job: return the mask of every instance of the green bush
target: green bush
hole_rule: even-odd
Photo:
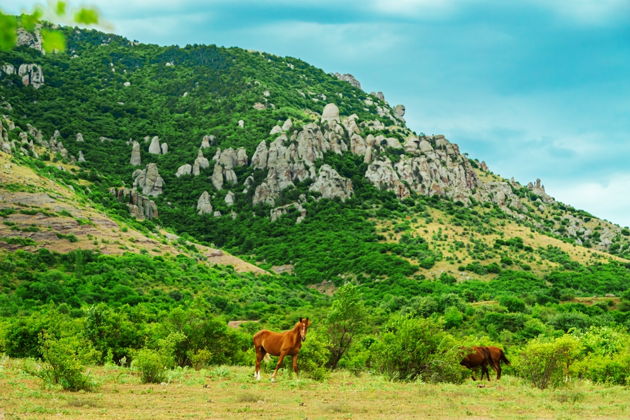
[[[91,359],[89,354],[90,350],[86,343],[82,343],[74,337],[68,337],[60,339],[56,339],[44,336],[41,351],[45,365],[44,367],[38,374],[44,381],[47,385],[58,384],[65,390],[74,391],[78,391],[82,390],[89,391],[94,389],[95,385],[91,378],[83,373],[84,371],[83,360],[87,360]]]
[[[305,376],[318,381],[322,381],[328,377],[330,371],[325,367],[330,357],[330,352],[328,349],[328,344],[324,337],[318,331],[310,330],[308,333],[307,338],[303,343],[299,353],[298,364],[299,372]],[[284,361],[285,365],[288,367],[288,361]]]
[[[556,339],[547,341],[543,339],[535,339],[529,342],[524,348],[516,360],[515,367],[519,375],[540,389],[544,389],[550,387],[556,387],[565,384],[569,378],[569,369],[579,354],[580,346],[579,340],[570,335],[565,335]]]
[[[452,336],[444,331],[440,323],[432,319],[423,319],[394,316],[387,325],[385,331],[378,340],[370,347],[371,353],[370,362],[378,371],[395,380],[414,380],[418,379],[428,382],[446,382],[461,383],[466,378],[466,373],[459,364],[461,357],[461,352],[458,345]]]
[[[150,349],[142,349],[136,352],[135,357],[132,363],[132,368],[136,369],[140,374],[142,383],[158,383],[163,382],[166,378],[166,367],[169,361],[160,352]]]

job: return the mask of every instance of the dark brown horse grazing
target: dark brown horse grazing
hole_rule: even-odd
[[[471,375],[472,379],[476,381],[474,374],[474,370],[479,367],[481,368],[481,379],[482,381],[485,374],[489,379],[489,375],[487,367],[488,362],[490,358],[489,352],[486,347],[480,346],[474,346],[470,348],[471,352],[464,357],[460,364],[470,369],[471,369]]]
[[[275,380],[276,374],[286,355],[291,355],[294,373],[298,374],[297,360],[299,351],[303,341],[305,341],[308,328],[312,322],[307,318],[301,318],[291,330],[279,333],[267,330],[262,330],[256,333],[253,337],[253,342],[256,354],[255,378],[260,381],[260,363],[266,354],[275,356],[279,356],[279,360],[272,376],[272,381]]]
[[[497,381],[501,376],[501,362],[503,362],[507,365],[511,365],[508,359],[507,359],[503,350],[497,347],[491,346],[485,346],[488,352],[489,358],[488,362],[492,368],[496,371],[497,375]]]
[[[489,372],[487,368],[488,363],[497,373],[497,381],[501,376],[501,361],[509,365],[510,363],[501,349],[493,346],[472,346],[472,352],[465,356],[460,364],[472,370],[471,374],[472,380],[477,380],[474,376],[474,369],[480,367],[482,372],[481,376],[482,381],[484,376],[489,380]]]

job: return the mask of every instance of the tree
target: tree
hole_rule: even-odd
[[[328,365],[331,369],[335,369],[341,359],[351,346],[355,336],[365,330],[368,318],[368,313],[364,304],[361,299],[358,287],[351,283],[347,283],[340,288],[336,292],[332,302],[331,308],[325,322],[330,340],[329,344],[330,356]]]
[[[16,46],[18,37],[18,31],[20,28],[29,32],[38,31],[38,25],[45,19],[51,21],[57,21],[68,24],[76,23],[88,25],[99,24],[99,15],[95,8],[91,7],[82,7],[72,10],[68,8],[68,4],[64,1],[58,1],[51,3],[47,9],[36,5],[30,13],[24,13],[19,17],[4,14],[0,9],[0,50],[11,50]],[[65,37],[60,31],[49,28],[43,28],[41,32],[42,47],[47,52],[65,51]]]

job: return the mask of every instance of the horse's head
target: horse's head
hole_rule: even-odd
[[[300,318],[298,325],[299,325],[299,333],[301,340],[301,341],[305,341],[308,328],[311,324],[311,321],[307,318]]]

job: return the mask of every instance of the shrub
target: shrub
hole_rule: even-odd
[[[444,331],[440,323],[432,319],[423,319],[394,316],[387,325],[386,329],[377,342],[370,347],[371,353],[370,359],[373,366],[380,372],[393,379],[400,380],[414,380],[418,379],[429,382],[449,382],[460,383],[466,378],[466,373],[459,364],[461,356],[459,348],[453,337]]]
[[[579,341],[574,337],[569,335],[565,335],[556,339],[549,341],[545,341],[542,339],[535,339],[529,342],[522,351],[516,361],[515,366],[519,375],[540,389],[544,389],[550,386],[555,387],[559,386],[567,382],[569,377],[569,369],[571,365],[576,359],[579,353],[580,345]]]
[[[212,354],[209,350],[205,349],[201,349],[190,355],[189,356],[192,366],[195,370],[199,370],[209,365],[212,358]]]
[[[166,366],[168,361],[160,352],[150,349],[142,349],[136,352],[135,357],[132,363],[132,367],[140,373],[142,383],[159,383],[164,381],[166,377]]]
[[[324,338],[316,331],[310,330],[303,344],[299,353],[298,364],[299,372],[310,378],[319,381],[326,379],[330,373],[325,367],[330,357],[330,353],[328,349],[328,344]],[[284,363],[288,363],[286,360]]]
[[[85,343],[80,343],[75,337],[68,337],[61,339],[49,338],[43,335],[43,343],[41,347],[41,352],[46,365],[38,374],[44,381],[47,385],[56,384],[61,385],[64,390],[75,391],[83,390],[88,391],[92,390],[95,386],[91,378],[83,373],[84,367],[81,360],[89,357],[86,351]]]

